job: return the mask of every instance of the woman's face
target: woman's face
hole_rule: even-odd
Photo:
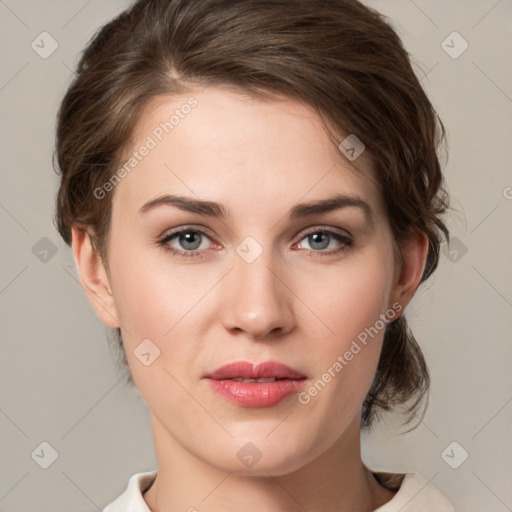
[[[355,172],[350,162],[330,141],[317,114],[293,100],[262,102],[216,87],[176,97],[161,98],[146,110],[137,127],[130,153],[136,160],[115,187],[108,258],[113,304],[99,311],[107,325],[120,326],[133,377],[152,414],[157,444],[179,446],[206,463],[239,474],[283,474],[303,466],[339,443],[358,437],[360,408],[375,375],[384,333],[384,314],[390,320],[399,316],[398,291],[395,278],[391,231],[366,152],[357,157],[366,173]],[[217,381],[217,388],[227,389],[224,395],[216,391],[208,375],[221,366],[237,361],[282,363],[307,378],[275,383]],[[305,208],[297,205],[323,204],[334,197],[331,207]],[[286,396],[280,393],[287,386],[296,392]]]

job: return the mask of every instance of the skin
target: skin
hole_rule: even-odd
[[[308,385],[318,380],[349,347],[354,339],[397,302],[404,310],[419,285],[429,244],[424,233],[414,234],[399,247],[405,260],[401,268],[395,266],[392,236],[370,158],[365,152],[358,158],[365,172],[357,172],[329,139],[317,114],[310,108],[285,97],[275,101],[261,101],[225,88],[212,87],[152,102],[139,121],[131,151],[139,148],[154,129],[193,94],[199,103],[115,188],[107,267],[92,249],[88,234],[74,228],[72,246],[81,282],[99,317],[110,327],[121,327],[126,353],[136,384],[150,411],[159,474],[144,498],[151,511],[177,510],[236,511],[243,505],[245,512],[322,511],[370,512],[392,499],[394,493],[381,486],[360,459],[360,409],[374,376],[382,345],[383,329],[305,406],[294,395],[273,407],[254,409],[241,407],[213,392],[202,376],[223,364],[241,359],[257,362],[272,360],[287,364],[308,376]],[[297,220],[289,220],[287,214],[294,205],[328,198],[334,193],[352,194],[370,204],[375,224],[368,224],[360,207],[347,207]],[[231,213],[222,220],[164,205],[139,216],[138,209],[146,202],[166,193],[222,203]],[[157,243],[174,229],[184,226],[205,231],[195,257],[181,260]],[[133,352],[147,337],[162,351],[150,366],[144,366]],[[252,236],[264,251],[249,264],[235,250],[247,236]],[[347,247],[332,237],[316,242],[306,235],[320,228],[351,236],[353,244]],[[255,465],[246,468],[236,453],[250,441],[263,456]],[[185,254],[190,245],[176,237],[166,244]]]

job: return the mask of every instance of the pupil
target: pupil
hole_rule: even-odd
[[[189,232],[182,234],[180,238],[181,238],[180,242],[182,242],[182,246],[186,249],[192,250],[198,248],[200,244],[200,237],[198,233],[192,232]]]
[[[325,249],[328,245],[329,240],[325,233],[314,233],[316,234],[309,235],[310,241],[310,245],[315,249]],[[322,237],[326,237],[325,238],[322,244]],[[316,245],[314,244],[319,244],[320,246]]]

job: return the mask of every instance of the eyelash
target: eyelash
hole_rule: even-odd
[[[208,238],[210,238],[204,231],[187,227],[181,228],[168,234],[157,242],[158,246],[169,252],[174,256],[181,259],[200,258],[204,257],[205,250],[198,250],[180,251],[173,248],[168,245],[169,242],[183,233],[197,233]],[[330,236],[342,244],[340,248],[328,251],[322,250],[305,249],[308,253],[321,256],[331,256],[335,254],[341,253],[348,248],[352,247],[353,243],[352,239],[337,232],[324,228],[318,228],[304,233],[299,242],[311,235],[319,233]]]

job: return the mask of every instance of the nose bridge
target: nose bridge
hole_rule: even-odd
[[[233,268],[229,276],[229,289],[228,294],[231,300],[226,304],[225,319],[225,328],[242,330],[254,337],[262,337],[273,331],[288,331],[293,325],[293,316],[289,293],[287,289],[275,274],[279,275],[278,268],[271,248],[265,249],[253,239],[247,237],[237,248],[234,257]]]

